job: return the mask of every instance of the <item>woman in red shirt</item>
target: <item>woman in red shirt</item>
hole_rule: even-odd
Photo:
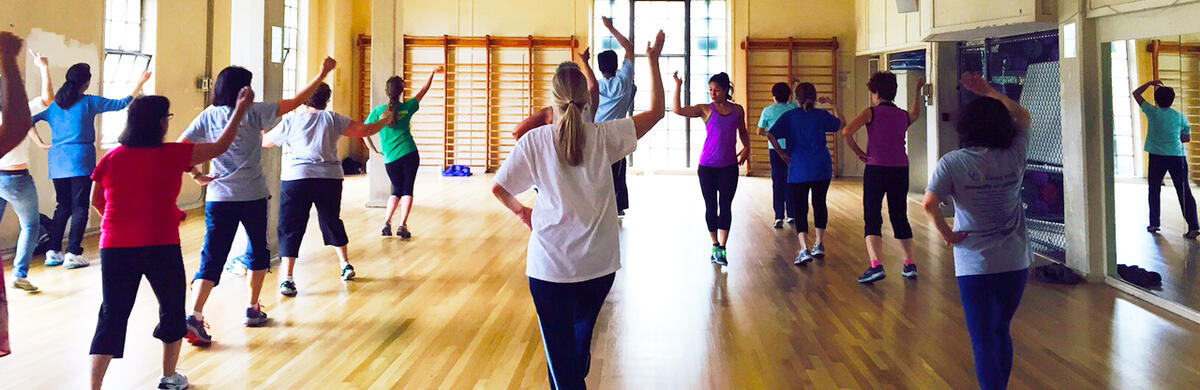
[[[187,377],[175,371],[182,339],[186,332],[185,313],[186,280],[180,247],[179,226],[185,215],[176,205],[183,173],[225,152],[233,142],[246,111],[253,104],[254,92],[247,86],[239,94],[236,109],[218,141],[214,143],[163,143],[171,117],[169,100],[161,96],[147,96],[136,99],[129,107],[127,125],[119,140],[121,145],[103,156],[93,174],[92,205],[102,217],[100,242],[103,301],[90,352],[92,356],[92,389],[99,389],[111,359],[122,357],[127,324],[142,276],[148,280],[160,304],[160,321],[153,335],[164,342],[163,376],[158,389],[184,389],[188,387]]]

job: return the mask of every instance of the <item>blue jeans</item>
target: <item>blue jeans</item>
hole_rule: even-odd
[[[981,390],[1001,390],[1007,387],[1013,364],[1013,342],[1010,331],[1011,323],[1022,297],[1028,274],[1028,269],[993,274],[962,276],[957,277],[967,327],[973,347],[977,377]]]
[[[37,191],[32,176],[27,172],[13,175],[5,174],[0,174],[0,218],[2,218],[7,205],[11,204],[19,220],[20,230],[14,261],[14,273],[17,278],[26,278],[40,233],[40,217]]]
[[[207,228],[206,240],[202,252],[201,265],[193,278],[206,280],[218,284],[240,223],[244,227],[249,239],[251,258],[248,268],[253,271],[269,269],[270,265],[270,255],[267,245],[267,219],[268,205],[267,198],[251,201],[228,201],[206,202]]]

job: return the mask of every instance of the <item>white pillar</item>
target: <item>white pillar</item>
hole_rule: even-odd
[[[403,30],[401,12],[402,0],[371,0],[371,36],[372,40],[371,61],[371,107],[387,103],[385,83],[388,78],[403,74],[404,55],[403,42]],[[390,182],[385,171],[382,157],[373,154],[366,165],[370,193],[367,201],[367,207],[383,207],[391,192]],[[378,136],[374,136],[376,145],[380,145]]]

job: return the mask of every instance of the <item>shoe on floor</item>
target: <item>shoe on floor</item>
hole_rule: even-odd
[[[261,310],[261,307],[258,308],[250,307],[246,309],[245,327],[259,327],[265,325],[268,321],[268,317],[266,313]]]
[[[789,217],[784,220],[785,223],[792,224],[796,222],[796,219],[794,218]]]
[[[781,219],[776,219],[774,222],[773,227],[776,229],[782,229],[783,227],[784,221]]]
[[[626,215],[624,210],[618,210],[617,214],[619,218],[620,217],[624,217]]]
[[[1187,232],[1183,235],[1183,236],[1188,239],[1195,239],[1200,236],[1200,230],[1191,230]]]
[[[801,250],[797,255],[794,261],[794,264],[803,266],[813,261],[813,256],[811,252],[807,250]]]
[[[879,265],[874,267],[868,268],[864,273],[858,280],[859,283],[868,284],[881,280],[887,277],[883,266]]]
[[[727,255],[726,250],[723,248],[718,248],[718,253],[717,264],[724,266],[728,266]]]
[[[52,267],[62,265],[64,261],[64,257],[62,253],[55,251],[51,250],[46,252],[45,257],[45,266]]]
[[[186,376],[178,372],[168,377],[161,377],[157,388],[161,390],[184,390],[189,388],[188,380]]]
[[[290,280],[285,280],[280,284],[279,288],[280,294],[286,296],[291,297],[295,297],[297,294],[297,290],[294,281]]]
[[[356,275],[355,271],[352,265],[347,264],[342,268],[341,273],[341,279],[344,281],[348,281],[353,280]]]
[[[715,263],[719,263],[720,250],[718,246],[714,245],[713,244],[711,252],[710,261],[710,262]]]
[[[67,254],[66,258],[63,264],[65,268],[70,269],[84,268],[90,265],[89,261],[84,258],[83,256],[74,254]]]
[[[389,237],[393,235],[392,232],[391,225],[386,223],[385,223],[382,228],[381,235],[385,237]]]
[[[824,257],[826,253],[825,249],[823,245],[824,244],[817,244],[810,252],[811,256],[816,257]]]
[[[12,282],[12,287],[32,293],[38,291],[38,288],[31,283],[25,278],[14,278]]]
[[[902,271],[902,276],[909,279],[915,279],[918,277],[918,273],[916,264],[911,263],[909,264],[905,264]]]
[[[1157,233],[1160,231],[1160,227],[1158,226],[1149,226],[1148,225],[1147,230],[1149,233]]]
[[[224,269],[225,272],[238,276],[243,276],[247,274],[251,260],[249,255],[244,254],[237,257],[230,261],[228,261]]]
[[[406,240],[410,239],[412,235],[411,234],[406,225],[402,225],[396,229],[396,235],[400,237],[401,239]]]
[[[212,344],[212,338],[207,332],[208,324],[192,315],[188,315],[185,322],[187,331],[185,338],[189,344],[196,346],[206,346]]]

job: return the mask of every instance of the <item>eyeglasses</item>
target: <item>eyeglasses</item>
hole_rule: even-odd
[[[174,115],[173,113],[170,113],[165,116],[165,119],[169,119],[167,120],[173,119]]]

